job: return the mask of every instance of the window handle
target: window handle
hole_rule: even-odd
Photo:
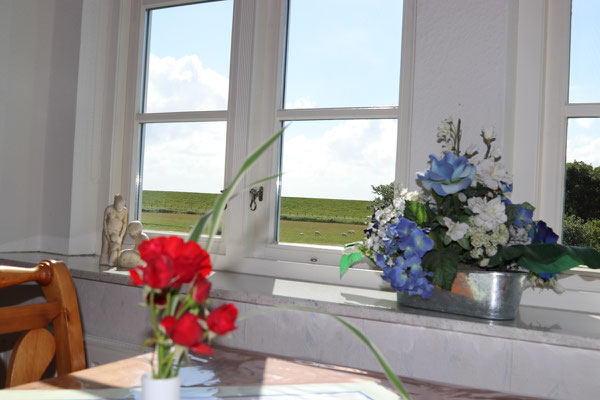
[[[250,189],[250,194],[251,198],[250,205],[250,209],[251,211],[255,211],[257,207],[257,198],[260,203],[263,199],[263,186],[260,186],[258,189],[254,188]]]

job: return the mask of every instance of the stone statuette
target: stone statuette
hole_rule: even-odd
[[[102,242],[102,248],[100,256],[100,265],[114,266],[118,259],[121,249],[122,242],[124,237],[127,225],[127,218],[128,214],[123,197],[118,193],[114,198],[114,203],[105,209],[103,221]]]
[[[139,221],[131,221],[127,227],[127,232],[134,241],[134,247],[130,249],[121,250],[117,265],[116,266],[126,268],[133,268],[139,265],[145,265],[145,262],[141,259],[138,247],[143,241],[149,239],[148,235],[143,232],[142,223]]]

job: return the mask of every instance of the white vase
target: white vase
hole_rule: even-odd
[[[180,380],[179,376],[165,379],[153,379],[151,373],[147,373],[142,376],[142,386],[141,390],[142,396],[142,400],[180,400]]]

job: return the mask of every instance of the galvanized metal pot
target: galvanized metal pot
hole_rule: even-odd
[[[525,281],[527,274],[523,272],[499,272],[481,271],[459,270],[450,292],[436,287],[430,299],[424,299],[419,296],[412,296],[402,293],[397,294],[398,304],[417,308],[463,315],[487,319],[502,320],[509,320],[515,318],[518,310]]]

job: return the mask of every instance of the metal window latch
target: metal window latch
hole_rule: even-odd
[[[260,186],[258,189],[254,188],[250,189],[250,194],[251,198],[250,205],[250,209],[251,211],[255,211],[257,207],[257,203],[256,200],[258,199],[259,202],[263,200],[263,186]]]

